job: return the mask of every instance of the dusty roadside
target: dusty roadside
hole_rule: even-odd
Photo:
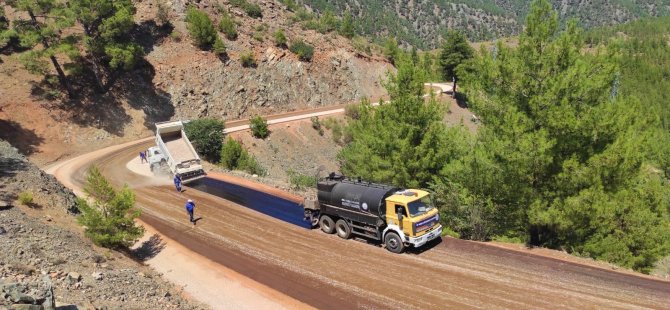
[[[57,306],[73,306],[79,309],[122,308],[129,309],[202,309],[208,306],[183,298],[181,289],[163,279],[160,273],[123,254],[94,246],[82,233],[81,227],[75,223],[75,217],[67,212],[74,210],[74,195],[51,176],[46,174],[29,162],[5,141],[0,142],[0,201],[4,203],[0,210],[0,307],[19,307],[26,304],[32,304],[49,310]],[[19,193],[30,193],[33,197],[32,202],[22,204],[16,200]],[[141,242],[137,251],[144,251],[151,248],[150,244]]]

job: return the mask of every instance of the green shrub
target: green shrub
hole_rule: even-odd
[[[260,42],[263,42],[264,40],[264,34],[261,32],[256,31],[252,36],[254,39]]]
[[[315,19],[309,19],[311,20],[307,20],[302,23],[303,29],[316,30],[318,31],[320,27],[320,23]]]
[[[238,36],[238,33],[236,27],[237,27],[234,21],[231,17],[226,14],[227,15],[224,15],[220,21],[218,26],[220,31],[223,33],[228,40],[236,40]]]
[[[318,31],[323,34],[330,32],[338,28],[338,21],[337,19],[331,11],[327,10],[320,17],[318,23]]]
[[[255,30],[261,32],[265,32],[269,29],[269,25],[267,23],[263,23],[254,27]]]
[[[262,176],[266,175],[265,169],[259,164],[255,158],[251,155],[242,147],[241,143],[229,137],[228,138],[221,151],[221,164],[226,168],[232,170],[242,170],[252,174],[256,174]]]
[[[258,18],[262,17],[262,11],[259,5],[255,4],[248,3],[245,7],[244,9],[247,15],[253,18]]]
[[[287,39],[282,29],[278,29],[273,35],[275,44],[278,47],[286,47],[287,45]]]
[[[351,14],[348,10],[344,16],[340,23],[340,26],[338,30],[339,34],[345,37],[350,39],[354,37],[355,35],[355,31],[353,23],[353,19]]]
[[[218,57],[224,57],[227,55],[226,48],[226,47],[223,41],[218,36],[213,45],[212,50]]]
[[[454,231],[448,227],[443,227],[441,234],[442,237],[449,236],[455,238],[460,238],[460,234]]]
[[[247,15],[253,18],[258,18],[262,17],[262,11],[259,5],[251,3],[250,3],[246,0],[231,0],[230,2],[231,4],[244,10]]]
[[[299,9],[299,5],[293,0],[281,0],[279,1],[285,5],[286,5],[287,9],[291,11],[295,11]]]
[[[301,189],[306,188],[315,187],[317,182],[317,177],[303,174],[296,172],[293,170],[288,170],[287,173],[289,177],[289,184],[295,189]]]
[[[361,113],[361,108],[362,108],[361,104],[349,104],[345,106],[345,116],[346,116],[352,119],[356,120],[360,119]]]
[[[259,164],[255,157],[251,155],[245,150],[243,150],[239,159],[238,164],[238,169],[245,171],[248,173],[263,176],[267,175],[267,171]]]
[[[260,116],[256,116],[250,120],[250,128],[254,137],[263,139],[267,137],[269,135],[269,131],[267,121]]]
[[[205,49],[211,46],[216,40],[216,32],[209,16],[204,12],[192,7],[188,7],[186,16],[187,28],[196,45],[202,49]]]
[[[86,184],[84,190],[94,202],[90,204],[84,199],[78,198],[77,203],[78,207],[82,214],[77,219],[79,223],[85,227],[85,233],[96,245],[116,249],[129,247],[137,241],[144,233],[144,228],[136,224],[134,220],[140,216],[140,210],[134,208],[135,200],[135,195],[126,185],[119,192],[113,188],[107,179],[103,177],[97,167],[93,166],[88,171]]]
[[[170,38],[177,42],[180,42],[182,38],[182,33],[175,29],[170,33]]]
[[[324,127],[330,131],[337,122],[337,120],[332,117],[327,117],[322,123],[323,127]]]
[[[244,52],[240,54],[240,60],[242,64],[243,67],[255,67],[256,65],[256,60],[254,56],[253,52],[249,51],[248,52]]]
[[[339,122],[335,122],[332,127],[331,132],[332,130],[332,137],[333,141],[339,144],[341,143],[342,136],[343,134],[343,130],[341,125]]]
[[[226,141],[221,150],[220,161],[221,165],[227,169],[232,170],[236,169],[238,166],[238,161],[240,157],[243,150],[242,146],[239,142],[229,136]]]
[[[314,19],[314,15],[310,12],[308,11],[304,8],[301,8],[297,10],[295,14],[296,18],[301,21],[306,21]]]
[[[353,38],[351,42],[354,49],[359,52],[366,55],[371,55],[372,51],[370,45],[365,37],[357,36]]]
[[[313,116],[315,117],[311,117],[312,128],[313,128],[318,131],[319,135],[321,135],[321,137],[324,133],[323,129],[319,120],[318,116]]]
[[[311,61],[313,56],[314,50],[314,48],[310,45],[306,43],[301,40],[297,40],[297,41],[292,42],[290,47],[290,51],[297,55],[301,60],[307,61]]]
[[[219,153],[222,147],[223,133],[225,126],[224,122],[213,118],[205,118],[191,121],[185,124],[184,128],[185,132],[196,150],[199,154],[208,160],[214,162],[218,162],[220,155]]]
[[[18,196],[18,200],[22,205],[26,205],[27,206],[33,203],[33,195],[31,192],[25,191],[23,192],[21,192]]]

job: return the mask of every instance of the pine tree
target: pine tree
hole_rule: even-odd
[[[456,70],[464,83],[468,102],[482,120],[482,126],[462,158],[445,165],[436,187],[442,200],[451,204],[443,208],[453,217],[461,217],[454,224],[462,229],[461,234],[467,235],[482,228],[485,236],[500,235],[519,238],[532,244],[565,248],[578,253],[647,272],[656,260],[670,252],[670,221],[667,207],[670,203],[670,189],[667,185],[665,162],[670,153],[666,146],[670,136],[658,118],[636,99],[612,94],[618,70],[612,54],[601,50],[583,54],[581,30],[572,21],[560,32],[558,16],[547,0],[533,1],[524,32],[520,35],[518,47],[507,47],[499,43],[493,51],[483,50],[469,65]]]
[[[138,44],[133,42],[129,34],[135,25],[134,20],[135,8],[131,0],[70,0],[68,5],[84,31],[84,38],[87,55],[86,59],[92,68],[98,89],[101,93],[107,91],[110,85],[106,83],[112,80],[112,74],[118,70],[132,70],[144,55],[144,51]]]
[[[440,55],[440,63],[442,70],[442,78],[448,81],[452,80],[455,82],[459,79],[456,70],[457,67],[469,59],[473,57],[474,52],[468,43],[466,38],[460,31],[450,30],[447,33],[445,42]],[[454,95],[456,90],[456,82],[454,84]]]
[[[135,197],[131,190],[126,185],[119,191],[115,190],[108,181],[102,175],[98,168],[94,166],[88,171],[86,184],[84,190],[94,202],[91,204],[83,199],[78,199],[77,204],[82,214],[78,219],[79,223],[85,227],[85,234],[96,244],[104,247],[116,249],[127,248],[136,242],[144,233],[143,227],[137,225],[134,221],[140,214],[140,210],[134,209]]]
[[[339,34],[349,39],[353,38],[355,35],[355,31],[353,23],[353,19],[351,13],[348,11],[346,11],[340,25],[339,32]]]
[[[352,140],[338,155],[343,173],[353,176],[361,176],[369,180],[390,183],[401,186],[425,187],[440,170],[443,164],[448,161],[447,155],[450,147],[445,138],[445,127],[442,121],[444,110],[433,97],[426,102],[423,97],[423,84],[426,74],[418,67],[414,66],[408,57],[402,56],[397,62],[397,74],[391,74],[385,86],[391,98],[389,103],[381,105],[374,109],[367,103],[361,103],[359,120],[351,120],[346,130],[351,132]]]
[[[19,38],[21,46],[31,49],[20,57],[23,64],[29,71],[36,74],[47,75],[49,71],[46,59],[50,61],[56,71],[60,84],[70,97],[74,97],[74,92],[58,58],[59,55],[67,56],[71,61],[77,59],[79,54],[74,45],[77,38],[73,35],[65,35],[63,30],[74,25],[74,20],[71,10],[62,3],[52,0],[37,1],[23,0],[8,1],[14,9],[27,15],[28,19],[17,17],[13,22],[13,28],[11,32],[5,30],[3,37],[8,38],[15,35]],[[3,16],[3,20],[7,23],[7,19]],[[41,48],[37,47],[41,43]]]
[[[196,45],[202,49],[207,49],[215,42],[216,36],[216,32],[209,16],[204,12],[199,10],[194,7],[188,7],[186,16],[187,28]]]
[[[393,37],[389,37],[386,41],[384,45],[384,54],[389,61],[393,64],[395,64],[396,59],[397,59],[401,52],[398,46],[398,44],[395,38]]]
[[[212,51],[219,57],[221,57],[225,58],[227,54],[226,50],[226,46],[221,38],[217,36],[217,37],[212,47]]]

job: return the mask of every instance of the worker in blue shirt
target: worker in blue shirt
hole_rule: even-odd
[[[190,218],[190,222],[194,224],[195,226],[196,222],[194,219],[194,211],[195,205],[193,201],[194,200],[188,199],[186,204],[185,206],[186,210],[188,213]]]
[[[180,192],[182,192],[182,187],[181,185],[182,181],[179,174],[175,174],[173,181],[177,191]]]

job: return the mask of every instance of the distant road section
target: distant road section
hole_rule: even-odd
[[[283,123],[315,117],[320,117],[345,113],[345,105],[340,105],[335,107],[326,107],[300,111],[285,113],[266,117],[267,122],[269,125]],[[225,130],[224,128],[224,133],[229,133],[249,129],[248,120],[240,120],[238,121],[233,121],[227,122]],[[445,83],[424,83],[425,86],[436,88],[442,93],[446,93],[452,90],[451,84]],[[379,101],[375,101],[371,103],[373,107],[379,105]]]

